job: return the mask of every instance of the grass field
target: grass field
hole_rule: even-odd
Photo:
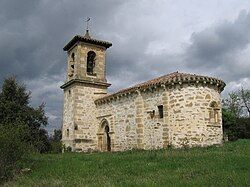
[[[26,167],[30,167],[32,171],[24,175],[20,176],[13,181],[7,183],[6,186],[98,186],[188,186],[250,186],[250,140],[240,140],[236,142],[227,143],[222,147],[195,148],[186,150],[176,150],[172,149],[148,151],[132,151],[112,153],[96,153],[90,154],[76,153],[56,154],[34,155],[25,162]]]

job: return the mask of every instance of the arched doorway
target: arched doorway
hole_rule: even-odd
[[[109,133],[109,127],[107,124],[104,129],[106,138],[106,147],[107,151],[111,151],[111,139]]]
[[[99,130],[97,136],[98,134],[98,144],[99,150],[104,151],[111,151],[111,144],[110,127],[108,122],[105,118],[105,120],[102,120]]]

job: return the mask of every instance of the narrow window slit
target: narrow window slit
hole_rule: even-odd
[[[159,118],[163,118],[163,105],[160,105],[158,106]]]

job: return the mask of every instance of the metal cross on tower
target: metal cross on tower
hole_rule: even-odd
[[[90,38],[89,31],[89,27],[90,17],[87,17],[86,22],[85,20],[86,24],[86,32],[84,36],[86,38]]]
[[[85,21],[86,23],[86,30],[89,30],[89,27],[90,17],[87,17],[87,20]]]

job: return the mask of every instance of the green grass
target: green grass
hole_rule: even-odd
[[[172,149],[151,151],[132,151],[112,153],[96,153],[90,154],[76,153],[56,154],[34,155],[26,161],[25,166],[33,169],[30,173],[20,176],[13,181],[7,183],[6,186],[250,186],[250,140],[238,140],[240,141],[227,143],[221,147],[196,148],[185,150],[176,150]]]

